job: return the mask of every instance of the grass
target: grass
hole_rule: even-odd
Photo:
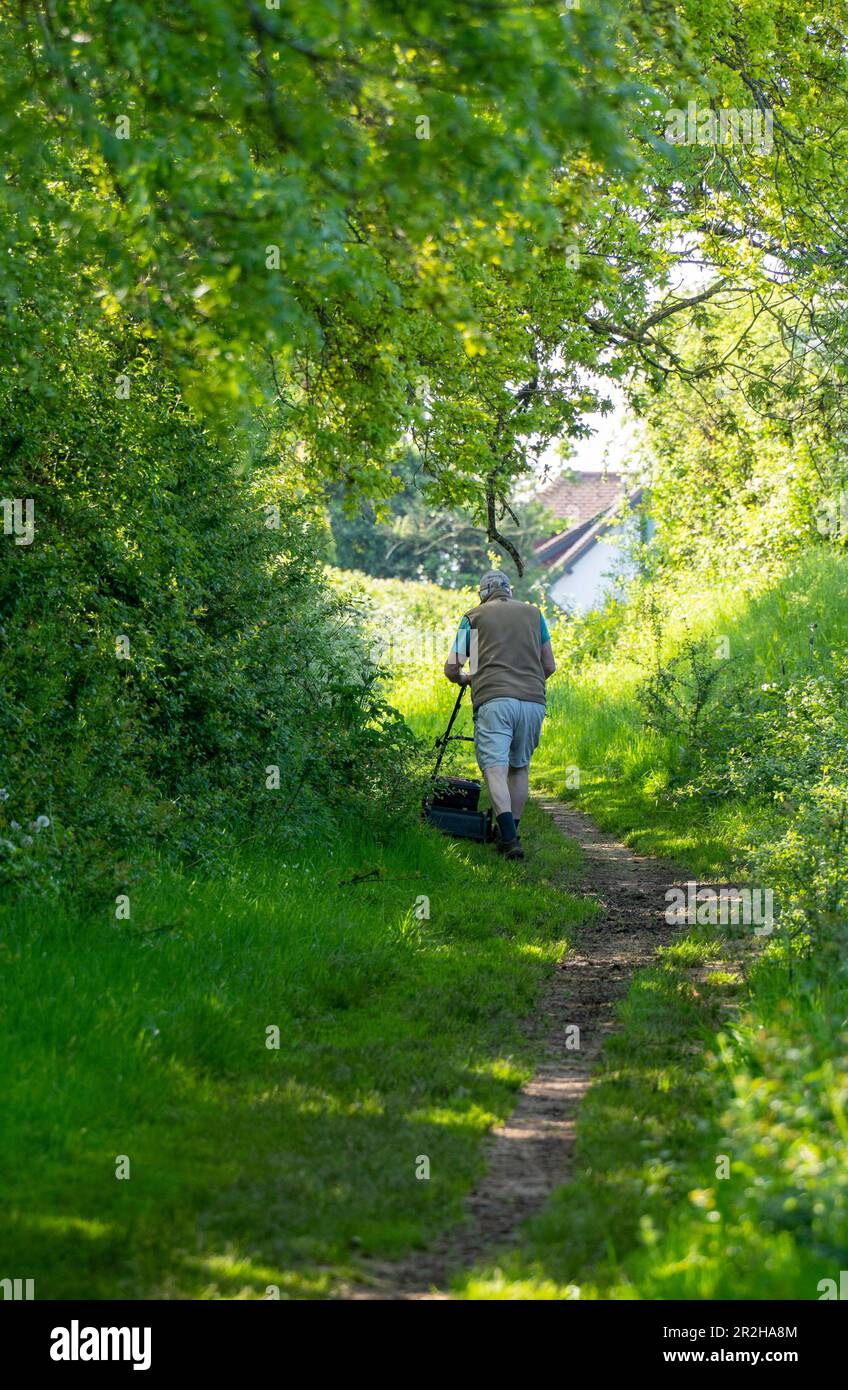
[[[774,806],[753,800],[692,798],[672,803],[664,794],[673,753],[669,741],[645,729],[635,690],[656,658],[654,637],[643,620],[625,628],[616,649],[606,659],[594,661],[571,655],[567,644],[560,655],[560,670],[549,685],[547,732],[533,771],[555,794],[569,793],[606,828],[643,852],[676,858],[701,877],[742,870],[751,846],[780,828],[781,819]],[[828,669],[833,654],[845,652],[848,617],[848,565],[843,555],[821,548],[802,555],[783,573],[723,581],[683,575],[679,593],[669,592],[660,648],[665,659],[685,636],[726,639],[730,664],[757,685],[774,678],[779,669],[804,670],[810,660],[811,641],[819,669]]]
[[[608,1039],[594,1080],[580,1110],[574,1178],[521,1233],[516,1246],[468,1273],[454,1288],[459,1297],[478,1299],[629,1299],[647,1296],[640,1265],[678,1211],[714,1181],[716,1148],[715,1109],[721,1089],[704,1064],[704,1048],[740,989],[733,972],[716,970],[702,975],[692,973],[719,955],[720,943],[705,938],[688,940],[660,951],[658,965],[639,972],[619,1010],[619,1030]],[[658,1297],[688,1296],[668,1289]]]
[[[668,751],[662,739],[644,729],[642,714],[634,696],[635,673],[611,665],[576,676],[566,669],[551,682],[547,733],[535,771],[537,781],[556,795],[565,795],[595,817],[602,826],[639,851],[676,860],[704,879],[725,873],[741,865],[749,841],[769,815],[769,809],[748,804],[696,801],[672,805],[663,794]]]
[[[36,1279],[36,1298],[258,1298],[275,1285],[283,1297],[325,1297],[354,1274],[361,1255],[393,1256],[422,1243],[459,1217],[463,1198],[480,1170],[480,1137],[508,1112],[533,1063],[522,1029],[543,977],[592,906],[564,889],[563,876],[574,877],[575,855],[543,816],[531,813],[526,832],[536,852],[524,871],[496,860],[491,848],[452,842],[414,825],[385,847],[353,828],[333,845],[291,865],[271,855],[238,858],[219,882],[166,875],[134,897],[128,922],[35,908],[0,914],[3,981],[1,1064],[5,1080],[0,1159],[6,1178],[0,1240],[4,1270]],[[430,1180],[415,1178],[421,1155],[430,1159]],[[115,1177],[123,1155],[129,1160],[129,1179]],[[351,876],[374,869],[379,876],[351,884]]]
[[[822,1280],[836,1280],[848,1254],[848,1178],[844,1163],[848,1066],[845,1061],[845,972],[803,969],[783,941],[773,940],[756,960],[748,953],[742,980],[723,970],[693,980],[692,968],[720,952],[735,957],[738,945],[699,932],[663,952],[656,968],[638,974],[620,1011],[620,1032],[610,1039],[579,1118],[576,1176],[518,1236],[514,1246],[456,1283],[458,1296],[481,1299],[819,1298]],[[753,846],[779,836],[783,823],[777,807],[750,798],[668,800],[663,794],[674,753],[664,739],[645,731],[634,688],[654,654],[648,628],[633,620],[607,659],[566,661],[550,688],[547,730],[536,767],[549,791],[577,801],[605,827],[641,851],[674,858],[695,877],[728,879],[743,873]],[[686,634],[728,637],[732,658],[753,685],[773,678],[777,669],[805,670],[813,641],[818,670],[844,651],[848,601],[848,567],[843,556],[816,549],[785,572],[749,584],[684,585],[670,600],[662,642],[666,657]]]
[[[731,969],[693,975],[693,967],[718,955],[720,943],[687,939],[661,952],[657,967],[638,973],[620,1012],[620,1031],[610,1038],[580,1114],[575,1176],[519,1234],[514,1246],[470,1271],[454,1285],[456,1297],[479,1300],[654,1300],[817,1299],[822,1278],[837,1278],[845,1253],[844,1191],[834,1179],[845,1139],[841,1137],[828,1157],[827,1121],[838,1116],[845,1075],[830,1079],[830,1115],[810,1104],[804,1088],[822,1080],[807,1057],[789,1085],[774,1066],[778,1035],[763,1039],[763,1020],[735,1019],[737,1006],[750,1003],[751,987]],[[760,984],[765,995],[776,982],[777,973],[766,964]],[[749,1048],[747,1076],[738,1072]]]
[[[353,826],[287,864],[271,851],[238,855],[216,882],[165,872],[134,897],[127,923],[54,908],[0,909],[1,1063],[5,1079],[0,1158],[7,1180],[0,1235],[4,1273],[36,1279],[36,1296],[214,1298],[324,1298],[344,1290],[368,1254],[390,1259],[426,1244],[460,1217],[463,1199],[480,1173],[481,1136],[508,1113],[535,1061],[523,1027],[546,972],[596,908],[573,891],[580,857],[541,813],[529,808],[521,828],[532,854],[523,867],[500,863],[487,848],[449,841],[414,824],[372,838],[368,825]],[[785,949],[773,941],[744,978],[705,966],[735,951],[733,945],[700,928],[635,977],[579,1118],[576,1176],[502,1254],[457,1281],[458,1297],[484,1299],[816,1297],[819,1280],[837,1277],[848,1249],[848,1186],[843,1163],[848,1065],[833,1041],[844,1028],[845,989],[805,981]],[[535,783],[578,800],[606,826],[644,851],[670,855],[699,877],[729,875],[774,809],[743,802],[668,804],[662,795],[668,747],[643,730],[633,693],[642,638],[637,630],[609,661],[563,666],[553,684]],[[688,630],[730,633],[732,650],[757,679],[775,661],[780,623],[797,659],[804,651],[798,625],[818,615],[820,640],[836,642],[848,611],[848,567],[830,556],[820,571],[810,561],[771,590],[705,593],[684,605]],[[444,726],[456,692],[437,677],[445,645],[467,603],[432,586],[363,582],[376,629],[391,617],[412,647],[394,666],[390,692],[418,733],[429,740]],[[414,648],[422,632],[439,634],[424,661]],[[666,634],[671,648],[684,627],[673,618]],[[115,1178],[122,1155],[131,1163],[129,1180]],[[426,1157],[430,1178],[415,1177]]]

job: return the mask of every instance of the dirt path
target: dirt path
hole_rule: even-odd
[[[651,963],[658,947],[669,943],[680,930],[665,923],[665,890],[684,881],[677,866],[639,855],[597,829],[588,816],[555,800],[538,802],[565,835],[579,843],[587,863],[583,890],[599,898],[603,914],[583,928],[574,947],[558,964],[546,986],[532,1029],[543,1048],[543,1058],[533,1077],[523,1086],[511,1117],[488,1136],[485,1175],[466,1203],[466,1221],[445,1235],[437,1246],[405,1261],[388,1265],[370,1262],[371,1285],[347,1290],[347,1299],[444,1299],[453,1274],[476,1263],[483,1255],[511,1243],[517,1226],[535,1212],[556,1188],[568,1181],[571,1169],[577,1113],[605,1039],[614,1025],[614,1006],[626,990],[633,972]],[[566,1047],[574,1024],[581,1030],[579,1051]]]

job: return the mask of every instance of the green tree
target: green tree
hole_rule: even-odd
[[[426,478],[414,453],[401,458],[396,471],[403,488],[380,506],[368,500],[352,503],[342,487],[335,487],[328,510],[332,532],[334,562],[342,568],[360,570],[377,577],[430,581],[446,588],[473,588],[483,571],[491,566],[489,541],[471,514],[449,510],[429,502],[432,479]],[[558,521],[544,505],[532,500],[513,503],[503,529],[508,539],[530,559],[522,579],[515,581],[514,591],[522,597],[537,595],[544,589],[544,567],[532,563],[533,544],[552,535]]]

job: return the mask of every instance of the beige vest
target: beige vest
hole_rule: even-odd
[[[489,700],[508,697],[546,705],[545,678],[541,660],[541,632],[540,611],[536,606],[498,595],[494,595],[465,614],[471,625],[470,663],[472,702],[474,710]]]

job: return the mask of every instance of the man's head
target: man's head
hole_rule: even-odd
[[[478,586],[481,602],[485,602],[494,595],[500,595],[511,598],[511,587],[507,576],[501,571],[490,570],[482,576]]]

